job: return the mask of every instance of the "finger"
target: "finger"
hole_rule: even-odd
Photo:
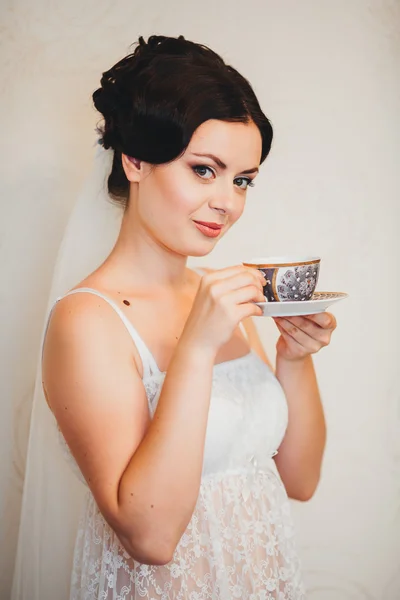
[[[253,302],[249,302],[247,303],[241,304],[238,306],[239,310],[238,312],[239,316],[239,322],[249,317],[254,316],[263,316],[263,309]]]
[[[299,356],[303,356],[309,353],[306,349],[291,336],[279,325],[277,325],[281,335],[286,345],[286,347],[292,355]]]
[[[302,316],[298,316],[294,317],[287,317],[286,320],[289,323],[293,325],[305,333],[311,338],[318,341],[324,346],[328,345],[330,341],[332,330],[326,329],[315,323],[313,321]]]
[[[250,285],[256,286],[262,293],[263,287],[263,282],[257,272],[242,271],[222,280],[215,281],[211,284],[213,291],[216,295],[223,295],[233,290],[237,290]],[[263,294],[262,299],[256,301],[265,301]]]
[[[280,321],[280,327],[282,327],[285,333],[286,333],[295,341],[299,344],[310,353],[314,353],[321,349],[322,346],[326,345],[326,344],[311,336],[307,333],[298,327],[292,320],[281,318]]]
[[[224,301],[234,304],[241,304],[251,302],[264,302],[264,297],[261,289],[256,285],[252,284],[232,291],[230,291],[223,296]]]
[[[333,314],[324,312],[312,315],[306,315],[305,317],[307,320],[312,322],[324,329],[329,329],[333,331],[336,327],[337,324],[336,319]]]
[[[242,265],[235,265],[227,268],[216,270],[206,274],[204,277],[211,282],[217,281],[230,278],[243,273],[249,273],[253,275],[256,280],[262,281],[265,279],[261,271],[257,269],[250,267],[246,267]]]

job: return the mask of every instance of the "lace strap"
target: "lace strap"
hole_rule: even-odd
[[[50,313],[46,329],[47,330],[51,314],[58,301],[67,296],[84,292],[91,293],[101,298],[111,306],[119,316],[124,324],[135,344],[141,358],[143,365],[143,379],[149,376],[153,373],[159,371],[156,361],[148,348],[132,324],[118,305],[111,299],[97,290],[91,288],[81,287],[71,291],[58,298]]]

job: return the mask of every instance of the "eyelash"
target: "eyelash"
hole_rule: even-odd
[[[192,166],[193,171],[199,176],[203,178],[198,172],[197,170],[200,169],[206,169],[210,171],[215,174],[214,170],[210,167],[206,165],[197,165],[193,167]],[[255,183],[249,178],[245,177],[239,177],[235,179],[238,180],[243,180],[247,182],[247,187],[254,187]],[[248,189],[246,188],[240,188],[240,186],[236,186],[240,189]]]

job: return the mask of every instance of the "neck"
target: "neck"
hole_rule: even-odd
[[[117,241],[111,253],[102,267],[110,272],[117,285],[129,289],[138,287],[154,291],[158,289],[164,291],[181,289],[187,285],[191,273],[187,268],[187,256],[176,254],[156,241],[137,219],[130,218],[129,209],[124,214]]]

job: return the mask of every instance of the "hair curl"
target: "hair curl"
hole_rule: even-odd
[[[250,83],[232,67],[226,64],[220,56],[206,46],[186,40],[182,35],[176,38],[152,35],[146,42],[142,36],[138,40],[135,50],[102,74],[101,85],[93,94],[94,107],[103,115],[104,123],[98,129],[101,145],[114,150],[112,170],[108,180],[108,191],[112,199],[126,206],[129,196],[129,184],[122,166],[121,153],[155,165],[171,162],[182,155],[186,149],[195,130],[206,120],[215,119],[231,122],[254,122],[259,129],[262,137],[262,163],[270,151],[273,133],[271,124],[262,111]]]

